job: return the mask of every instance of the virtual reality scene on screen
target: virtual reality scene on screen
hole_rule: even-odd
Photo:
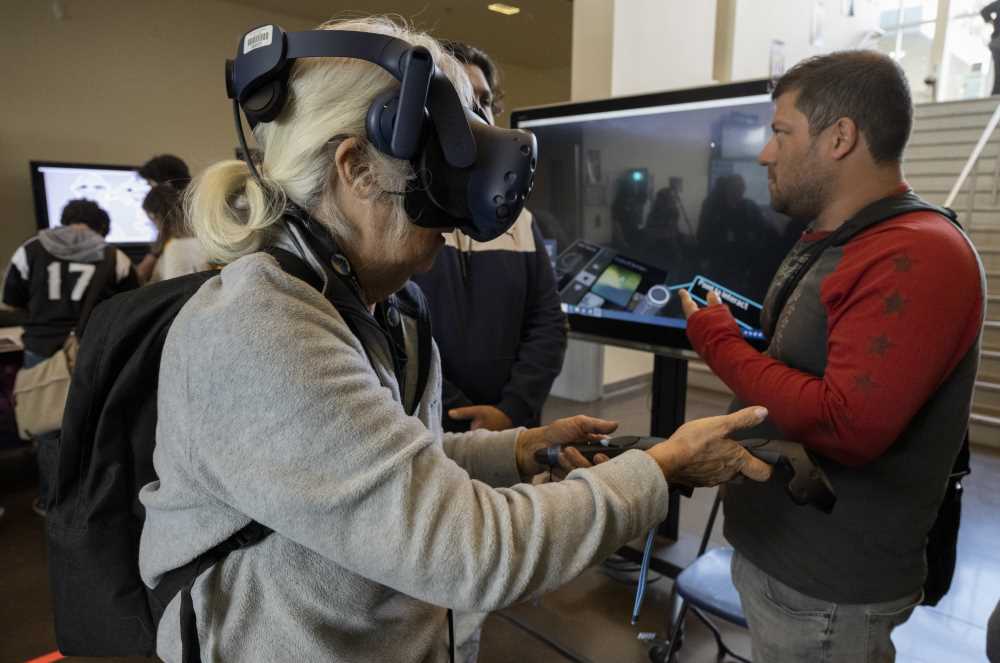
[[[804,228],[770,208],[766,168],[757,164],[757,157],[769,138],[772,104],[766,95],[584,114],[569,109],[566,116],[524,121],[519,125],[536,133],[542,155],[530,204],[551,256],[563,307],[568,313],[673,327],[685,326],[677,292],[686,288],[701,305],[713,289],[728,304],[747,338],[764,338],[758,326],[761,306],[773,274]]]

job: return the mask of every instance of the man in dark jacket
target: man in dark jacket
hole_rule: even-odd
[[[137,276],[128,257],[120,250],[109,251],[105,239],[110,230],[110,217],[98,204],[89,200],[78,199],[68,202],[61,214],[60,226],[41,231],[18,248],[14,254],[3,285],[3,303],[13,308],[28,310],[28,322],[23,325],[24,368],[31,368],[55,354],[64,344],[79,322],[87,293],[91,287],[101,288],[97,301],[105,299],[116,293],[138,287]],[[40,493],[34,507],[37,513],[44,516],[48,494],[48,477],[55,458],[58,436],[58,432],[37,437],[40,478]],[[101,264],[106,258],[112,261],[109,277],[102,283],[92,282]]]
[[[830,515],[792,504],[779,481],[728,486],[725,499],[725,535],[734,548],[733,575],[751,631],[754,660],[782,663],[805,661],[890,663],[896,656],[890,636],[921,601],[927,569],[925,549],[968,425],[984,309],[985,278],[972,243],[938,210],[920,201],[904,182],[901,161],[912,123],[912,102],[904,74],[893,60],[874,51],[846,51],[806,60],[785,74],[775,87],[774,134],[758,159],[768,170],[772,206],[778,211],[811,224],[780,267],[765,299],[761,323],[771,340],[763,355],[744,341],[729,310],[713,296],[703,311],[681,292],[691,344],[739,399],[768,407],[770,426],[750,434],[794,440],[811,450],[837,492],[838,502]]]
[[[431,272],[413,277],[427,295],[432,314],[433,334],[442,354],[443,377],[444,430],[457,431],[482,428],[498,431],[516,426],[536,426],[553,381],[560,372],[566,344],[566,320],[562,312],[549,257],[531,213],[526,210],[506,235],[482,244],[457,231],[450,235]],[[493,123],[499,96],[497,68],[484,51],[453,42],[445,45],[464,65],[473,85],[479,109],[484,118]]]

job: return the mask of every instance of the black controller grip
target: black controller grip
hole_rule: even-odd
[[[811,505],[827,513],[831,513],[837,500],[831,484],[823,471],[813,460],[801,444],[783,440],[749,439],[738,442],[753,455],[771,465],[787,465],[792,471],[792,476],[785,487],[791,499],[798,505]],[[601,443],[575,446],[591,463],[597,455],[602,454],[612,458],[632,449],[647,450],[665,440],[659,437],[622,436],[608,439]],[[535,461],[542,465],[557,466],[562,447],[557,445],[535,451]],[[671,483],[671,489],[690,497],[693,491],[691,487]]]
[[[600,453],[612,458],[631,450],[647,450],[664,441],[665,438],[649,436],[645,437],[635,436],[620,436],[605,440],[604,443],[599,443],[583,445],[572,445],[591,463],[595,462],[595,457]],[[558,465],[558,459],[563,447],[557,445],[536,451],[534,456],[537,463],[554,467]],[[670,483],[670,492],[679,492],[688,497],[692,497],[693,487]]]
[[[813,460],[805,448],[799,443],[783,440],[749,439],[738,442],[754,456],[772,465],[786,464],[792,469],[792,476],[786,485],[786,489],[793,502],[800,505],[811,505],[826,513],[831,513],[836,503],[836,495],[825,473]]]

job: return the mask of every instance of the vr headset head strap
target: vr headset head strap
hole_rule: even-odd
[[[359,59],[375,64],[400,81],[401,85],[391,104],[382,99],[372,111],[376,117],[368,124],[378,132],[373,137],[382,149],[396,157],[411,160],[418,153],[428,112],[438,134],[442,149],[449,164],[458,168],[470,167],[475,161],[476,143],[466,121],[464,108],[454,86],[435,65],[428,50],[391,36],[368,32],[319,30],[285,33],[278,25],[269,25],[247,33],[241,42],[239,55],[235,62],[227,62],[227,90],[229,97],[238,101],[252,127],[261,121],[273,120],[284,105],[289,67],[295,59],[314,57]],[[382,119],[378,116],[388,110],[392,116]]]

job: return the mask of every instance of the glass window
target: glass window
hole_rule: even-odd
[[[876,48],[897,60],[907,76],[915,103],[956,100],[988,96],[994,88],[995,63],[991,54],[991,41],[997,34],[993,45],[1000,58],[1000,27],[996,28],[979,15],[987,0],[950,0],[944,25],[938,25],[938,0],[873,0],[879,12],[879,25],[883,33]]]
[[[934,88],[924,81],[933,73],[932,54],[937,27],[938,0],[877,0],[880,13],[880,27],[884,32],[878,43],[878,49],[896,59],[905,72],[915,103],[934,102]]]
[[[878,49],[894,58],[902,68],[910,85],[914,103],[925,103],[933,101],[933,88],[925,82],[932,69],[931,56],[936,26],[935,22],[901,29],[885,35],[879,41]]]
[[[941,68],[942,72],[938,97],[940,101],[968,99],[989,96],[992,90],[995,69],[990,50],[991,37],[993,26],[984,21],[977,11],[972,15],[951,16],[949,22]]]

